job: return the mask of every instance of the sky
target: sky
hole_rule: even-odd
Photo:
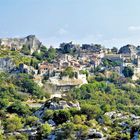
[[[13,37],[24,37],[33,34],[47,46],[53,45],[55,47],[59,46],[60,43],[73,41],[73,43],[80,44],[85,43],[92,44],[101,44],[107,47],[120,47],[124,45],[129,44],[140,45],[140,0],[0,0],[0,38]]]

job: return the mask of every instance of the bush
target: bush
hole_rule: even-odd
[[[52,131],[50,125],[48,123],[44,123],[46,124],[41,125],[39,129],[39,133],[44,137],[48,137],[46,136],[50,135],[51,131]]]
[[[17,113],[19,115],[26,115],[30,114],[30,111],[28,106],[23,104],[19,101],[15,101],[14,103],[7,108],[7,111],[10,113]]]
[[[55,113],[51,110],[46,110],[44,113],[43,119],[46,120],[53,119],[53,114]]]
[[[132,77],[134,75],[134,71],[133,68],[129,67],[124,67],[123,71],[121,72],[123,73],[125,77]]]
[[[59,111],[55,111],[53,117],[53,121],[57,124],[61,124],[69,120],[71,116],[70,112],[67,110],[57,110]]]
[[[30,46],[24,45],[23,46],[21,50],[22,53],[26,55],[29,55],[31,53],[30,48]]]
[[[42,98],[44,95],[45,97],[45,92],[36,84],[38,83],[35,83],[30,75],[26,74],[19,74],[17,78],[16,80],[15,78],[15,83],[23,92],[27,92],[31,93],[32,96],[37,96],[35,97]]]
[[[75,73],[72,67],[68,67],[62,72],[61,76],[63,77],[64,76],[69,76],[69,78],[73,78],[75,75]]]
[[[28,116],[26,119],[26,125],[33,126],[35,126],[36,125],[38,120],[39,120],[37,117],[33,116]]]
[[[21,123],[21,118],[18,117],[18,116],[15,116],[8,118],[5,123],[5,130],[8,132],[13,132],[18,130],[22,128],[23,126],[22,121]]]

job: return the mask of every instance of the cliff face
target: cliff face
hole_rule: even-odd
[[[10,72],[15,66],[13,62],[10,58],[0,58],[0,71],[5,71]]]
[[[30,35],[24,38],[10,38],[0,39],[0,46],[2,46],[7,47],[11,49],[15,49],[20,50],[23,46],[24,45],[29,47],[31,51],[31,54],[35,51],[39,49],[40,48],[42,44],[35,36],[36,35]]]

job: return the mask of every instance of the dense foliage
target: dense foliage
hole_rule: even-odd
[[[132,77],[134,75],[134,71],[133,68],[129,67],[124,67],[123,71],[121,72],[123,73],[125,77]]]
[[[72,67],[67,67],[61,74],[62,78],[64,76],[69,76],[67,77],[71,78],[75,77],[75,73]]]
[[[48,60],[46,61],[51,62],[56,56],[56,49],[55,49],[52,47],[51,47],[47,50],[48,49],[44,46],[42,47],[41,48],[39,52],[37,51],[35,51],[32,55],[37,59],[41,61],[44,60]]]

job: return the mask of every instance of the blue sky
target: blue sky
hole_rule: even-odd
[[[59,43],[72,41],[75,43],[97,43],[105,45],[107,47],[114,47],[112,46],[120,47],[126,44],[133,44],[137,45],[140,44],[140,0],[0,0],[0,38],[7,37],[22,37],[26,36],[30,34],[35,34],[44,44],[48,46],[51,44],[57,47]]]

